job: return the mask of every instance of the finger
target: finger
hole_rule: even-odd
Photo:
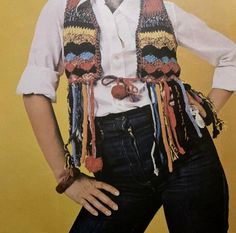
[[[92,204],[97,209],[106,215],[109,216],[111,215],[111,211],[108,209],[103,205],[95,198],[92,196],[88,196],[87,199],[91,205]]]
[[[204,108],[196,101],[195,101],[194,105],[195,105],[199,112],[202,117],[205,118],[206,116],[206,112]]]
[[[190,104],[195,105],[199,111],[200,115],[204,118],[206,117],[206,112],[204,108],[189,94],[187,92],[188,99]]]
[[[98,181],[95,182],[95,187],[99,189],[103,189],[111,193],[116,196],[120,195],[119,194],[119,191],[114,187],[106,183]]]
[[[98,216],[98,212],[85,200],[83,199],[80,203],[85,209],[93,215],[96,216]]]
[[[105,204],[114,210],[118,210],[118,205],[114,202],[106,195],[98,189],[96,189],[92,194],[99,200],[100,200]]]

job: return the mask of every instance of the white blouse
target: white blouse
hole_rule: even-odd
[[[56,91],[59,81],[59,77],[64,73],[63,54],[63,26],[65,5],[67,0],[49,0],[42,10],[37,23],[35,33],[30,52],[28,63],[19,82],[17,89],[17,94],[42,94],[49,98],[54,102],[56,101]],[[135,32],[137,27],[140,8],[140,0],[124,0],[114,13],[112,14],[109,8],[105,5],[104,0],[90,0],[99,25],[101,29],[101,36],[100,41],[102,61],[102,66],[105,76],[110,74],[122,77],[135,77],[137,64],[135,38]],[[165,4],[168,14],[173,25],[176,37],[179,45],[189,49],[200,57],[206,60],[215,67],[212,87],[224,89],[232,91],[236,90],[236,44],[221,34],[211,29],[203,22],[194,16],[186,12],[171,2],[166,1]],[[111,94],[111,86],[103,86],[100,81],[95,88],[95,116],[103,116],[112,113],[117,113],[146,105],[150,103],[147,90],[145,84],[141,83],[136,84],[142,97],[138,102],[131,102],[128,97],[122,100],[114,99]],[[81,0],[80,4],[85,1]]]

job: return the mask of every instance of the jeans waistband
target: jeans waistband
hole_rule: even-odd
[[[95,118],[95,122],[98,127],[98,128],[103,129],[105,128],[110,131],[120,130],[124,130],[131,124],[133,128],[136,128],[144,126],[147,124],[153,124],[152,115],[152,113],[150,105],[146,105],[146,106],[136,108],[128,111],[117,113],[113,113],[106,116],[101,117],[97,117]]]

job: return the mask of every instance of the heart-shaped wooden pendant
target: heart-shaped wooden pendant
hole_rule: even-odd
[[[128,95],[126,91],[126,87],[124,85],[120,85],[118,84],[114,86],[113,87],[111,91],[112,96],[117,99],[121,100],[125,98]]]
[[[85,161],[85,166],[88,170],[90,172],[95,173],[101,170],[102,170],[103,164],[102,158],[100,157],[95,157],[92,155],[91,155],[87,157]]]

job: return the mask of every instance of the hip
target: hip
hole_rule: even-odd
[[[96,175],[102,179],[108,181],[115,183],[130,183],[147,184],[151,181],[156,181],[160,182],[167,179],[171,176],[166,165],[161,156],[164,153],[161,147],[156,140],[154,134],[154,130],[151,110],[149,106],[145,106],[131,111],[115,114],[111,114],[105,117],[96,117],[97,154],[103,158],[104,165],[102,172]],[[218,169],[222,169],[216,149],[207,128],[202,129],[202,139],[193,131],[192,136],[189,140],[186,153],[172,164],[174,164],[174,173],[177,173],[181,170],[189,168],[189,172],[199,172],[207,167],[214,167]],[[158,168],[158,174],[154,174],[155,166]]]

